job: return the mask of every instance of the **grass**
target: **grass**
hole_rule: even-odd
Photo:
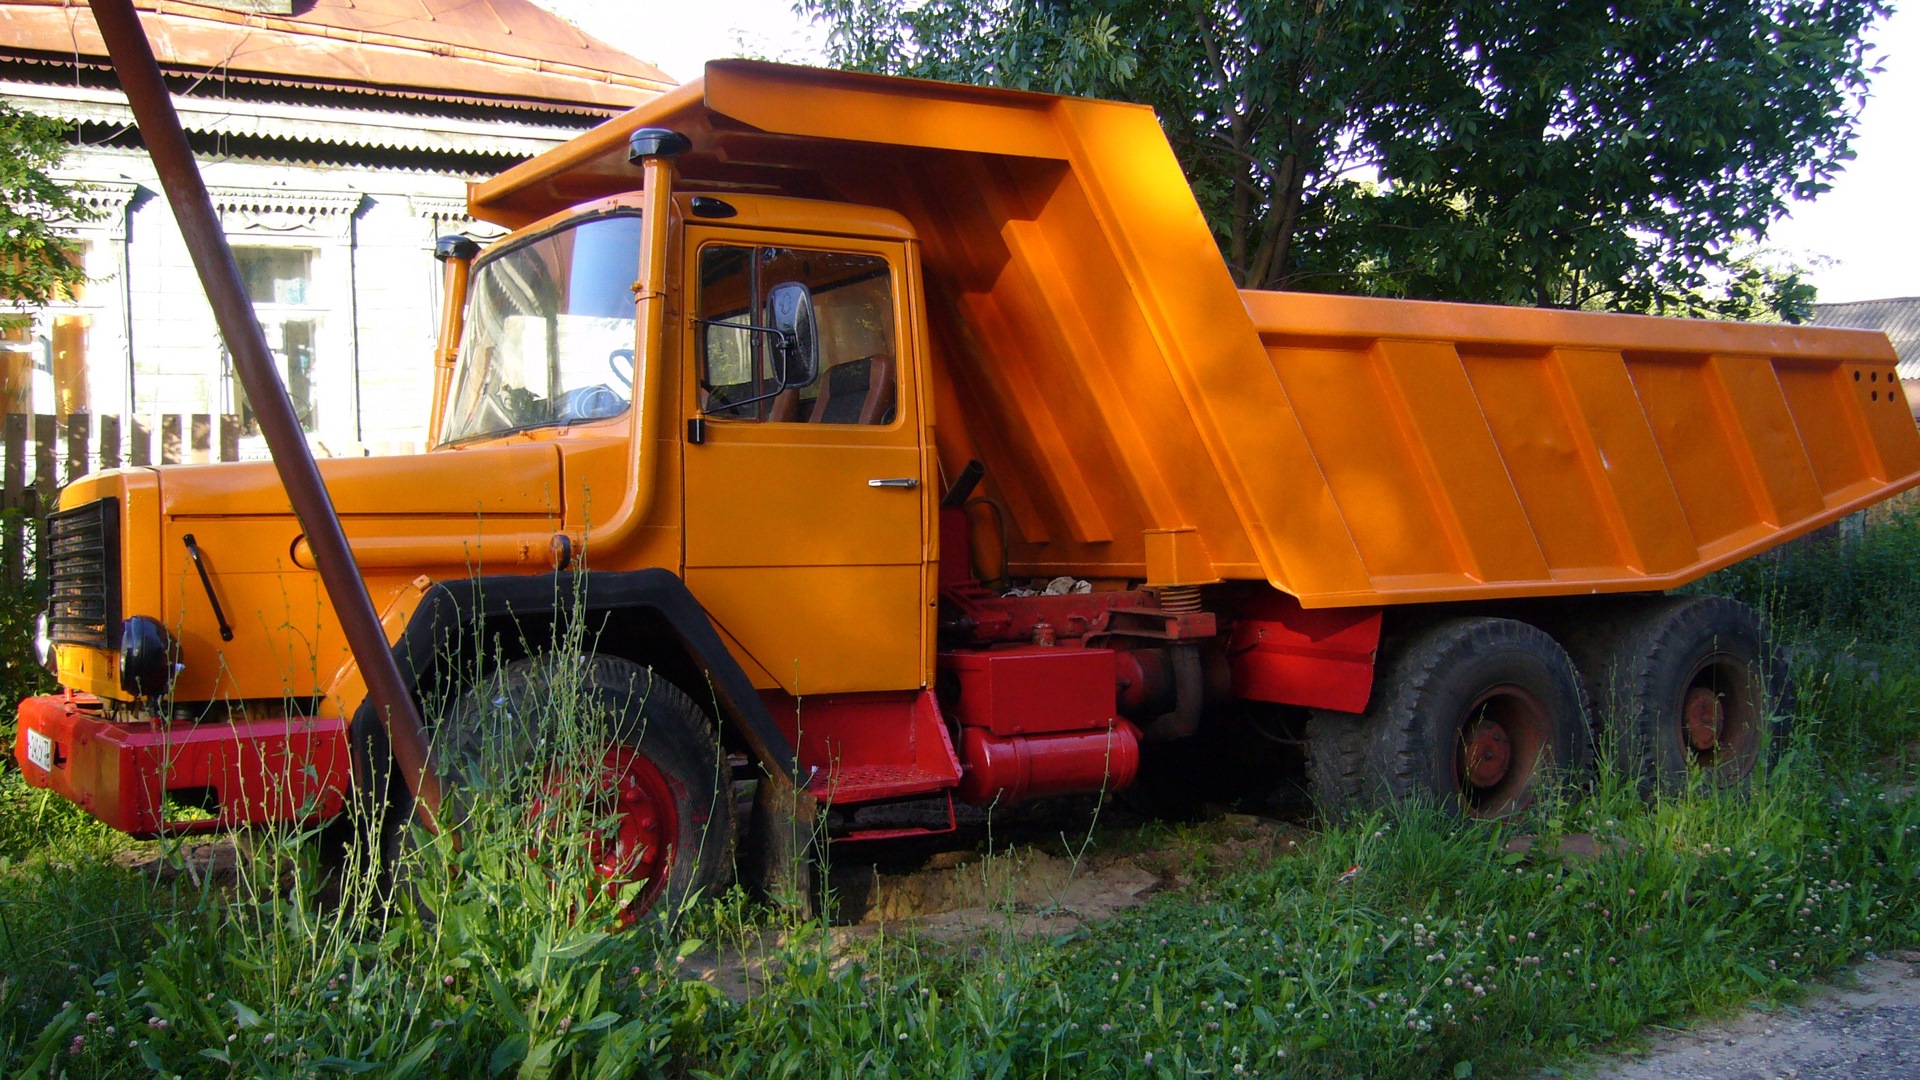
[[[1328,830],[1293,854],[1250,865],[1214,863],[1133,911],[1063,936],[1030,941],[994,930],[958,946],[902,934],[840,941],[824,927],[749,908],[735,893],[623,932],[610,932],[618,902],[589,888],[580,857],[528,840],[528,815],[507,795],[467,825],[462,851],[421,836],[413,873],[421,903],[316,905],[311,838],[292,832],[257,836],[237,884],[219,889],[180,875],[164,885],[112,865],[105,842],[77,824],[27,851],[32,830],[7,824],[33,797],[0,813],[10,866],[0,870],[0,1075],[430,1075],[792,1077],[1517,1075],[1661,1025],[1794,994],[1863,953],[1920,945],[1920,801],[1899,797],[1914,780],[1913,681],[1920,671],[1920,522],[1898,518],[1850,547],[1813,548],[1742,566],[1708,584],[1763,605],[1790,644],[1803,690],[1795,744],[1743,797],[1706,790],[1646,807],[1613,777],[1578,802],[1553,802],[1505,826],[1463,826],[1421,809]],[[762,955],[765,977],[737,1001],[682,973],[688,957]],[[1600,858],[1558,857],[1560,836],[1594,836]],[[1529,855],[1508,850],[1518,833],[1537,836]]]

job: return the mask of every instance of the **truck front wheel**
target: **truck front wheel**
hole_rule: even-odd
[[[1426,800],[1449,812],[1476,818],[1499,818],[1524,810],[1554,779],[1588,769],[1592,752],[1575,669],[1563,650],[1543,631],[1515,620],[1475,617],[1437,622],[1403,638],[1385,655],[1368,711],[1360,716],[1318,711],[1308,725],[1309,775],[1324,813],[1333,818],[1394,801]]]
[[[546,654],[510,663],[458,697],[431,735],[449,798],[472,814],[483,800],[502,802],[528,821],[531,846],[540,847],[543,828],[581,828],[591,833],[571,848],[589,862],[611,894],[638,882],[628,916],[654,908],[672,912],[697,891],[712,896],[731,880],[734,828],[729,769],[717,746],[711,722],[681,690],[643,666],[618,658],[596,655],[576,660]],[[417,810],[403,782],[392,784],[397,824],[417,820]],[[397,855],[407,840],[402,830],[388,850]]]

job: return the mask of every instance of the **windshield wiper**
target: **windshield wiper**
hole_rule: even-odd
[[[199,549],[192,534],[185,534],[183,538],[183,542],[194,565],[210,603],[223,641],[232,641],[233,631],[227,621],[212,584]]]

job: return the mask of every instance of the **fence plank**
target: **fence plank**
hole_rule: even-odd
[[[191,456],[188,460],[198,463],[213,460],[210,443],[212,431],[210,414],[192,414],[191,419]]]
[[[99,458],[102,469],[112,469],[120,467],[121,459],[121,431],[120,418],[115,415],[102,415],[99,420]]]
[[[25,475],[25,464],[29,418],[28,414],[10,413],[5,415],[4,434],[3,482],[4,502],[0,502],[0,508],[13,509],[24,506]]]
[[[56,466],[58,441],[58,422],[55,416],[48,414],[36,414],[34,419],[35,465],[35,490],[38,497],[33,510],[34,515],[44,514],[52,507],[56,490]]]
[[[161,464],[166,465],[178,464],[182,462],[182,417],[178,414],[168,414],[161,417]]]
[[[143,418],[135,417],[132,421],[132,437],[130,449],[130,464],[136,467],[143,467],[152,465],[152,432]]]
[[[19,413],[8,413],[4,421],[4,460],[0,462],[0,487],[4,499],[0,506],[8,510],[17,510],[25,506],[25,461],[29,416]],[[10,515],[4,519],[4,534],[0,536],[0,575],[10,584],[17,584],[23,580],[25,572],[26,529],[31,528],[30,521]]]
[[[62,483],[68,483],[92,471],[91,464],[91,415],[86,413],[71,413],[64,418],[66,433],[66,467],[62,477]]]
[[[240,417],[236,414],[223,414],[220,418],[220,448],[219,461],[239,461]]]

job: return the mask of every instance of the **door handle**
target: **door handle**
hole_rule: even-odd
[[[909,477],[901,477],[897,478],[871,479],[866,483],[872,488],[887,488],[910,489],[917,488],[919,482],[917,478]]]

